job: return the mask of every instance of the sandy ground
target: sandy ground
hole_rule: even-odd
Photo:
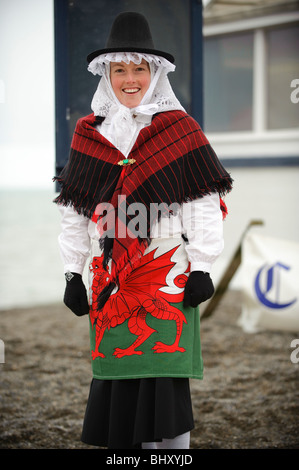
[[[299,334],[282,332],[264,332],[253,335],[246,334],[236,324],[241,311],[241,297],[239,292],[229,291],[213,315],[202,322],[202,341],[205,366],[205,377],[203,381],[191,381],[194,410],[195,426],[191,436],[191,449],[299,449],[299,364],[295,364],[290,360],[291,342],[294,338],[299,338]],[[61,304],[27,309],[18,309],[0,312],[0,337],[5,343],[5,363],[0,365],[0,449],[88,449],[93,448],[80,442],[80,434],[91,377],[88,326],[87,317],[77,318]]]

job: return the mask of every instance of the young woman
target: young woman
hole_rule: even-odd
[[[232,179],[221,164],[196,121],[186,113],[174,94],[167,77],[175,68],[170,54],[155,49],[146,19],[138,13],[122,13],[114,21],[106,48],[88,55],[89,71],[100,75],[101,79],[92,101],[92,114],[79,120],[74,133],[69,161],[57,180],[61,183],[61,192],[56,199],[62,215],[62,231],[59,240],[66,278],[65,303],[77,316],[89,313],[92,369],[93,375],[82,433],[83,443],[111,448],[188,448],[193,422],[189,378],[203,379],[203,367],[200,342],[198,305],[212,296],[214,289],[209,273],[223,246],[222,223],[223,205],[220,197],[232,189]],[[88,296],[82,280],[83,269],[89,256],[90,284]]]

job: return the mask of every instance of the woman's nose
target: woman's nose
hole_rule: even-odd
[[[127,84],[128,83],[133,83],[135,80],[134,74],[130,72],[129,71],[126,77]]]

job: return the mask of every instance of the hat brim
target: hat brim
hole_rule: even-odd
[[[98,56],[102,54],[114,52],[136,52],[148,54],[152,54],[163,57],[169,61],[169,62],[174,63],[175,59],[174,58],[171,54],[161,51],[155,49],[151,49],[132,47],[121,47],[123,48],[117,47],[119,48],[107,48],[98,50],[91,53],[87,56],[87,62],[89,63]]]

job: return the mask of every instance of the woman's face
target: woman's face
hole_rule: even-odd
[[[116,63],[118,62],[111,62],[110,67],[110,78],[112,87],[115,94],[120,103],[129,108],[133,108],[138,106],[149,87],[151,80],[149,65],[144,59],[139,65],[132,63],[127,64],[124,62]]]

